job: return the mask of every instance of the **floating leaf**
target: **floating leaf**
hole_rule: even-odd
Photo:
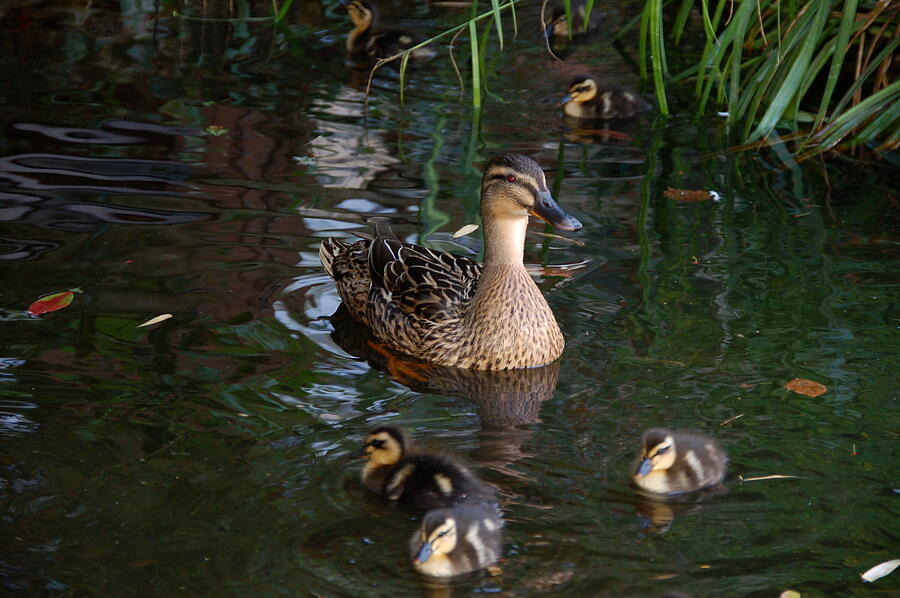
[[[900,564],[900,559],[894,559],[880,563],[860,575],[864,582],[873,582],[893,572]]]
[[[794,590],[784,590],[779,596],[779,598],[801,598],[801,594]]]
[[[785,388],[793,392],[814,398],[826,392],[828,387],[814,381],[799,378],[795,378],[785,384]]]
[[[229,132],[229,128],[217,125],[210,125],[206,127],[205,131],[209,134],[213,136],[220,136],[225,134]]]
[[[33,316],[38,316],[42,314],[56,311],[68,306],[72,303],[75,292],[80,292],[80,289],[73,289],[67,291],[59,292],[43,296],[31,304],[28,308],[27,312]]]
[[[450,238],[455,239],[469,234],[473,232],[479,228],[478,224],[467,224],[462,227],[455,232]]]
[[[163,314],[150,319],[137,326],[137,328],[153,325],[169,319],[173,317],[173,314],[167,313],[168,314]]]
[[[710,200],[714,198],[709,191],[701,190],[686,190],[669,187],[662,193],[665,197],[672,200],[690,202]]]

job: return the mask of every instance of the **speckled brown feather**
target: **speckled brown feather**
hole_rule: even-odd
[[[488,248],[492,237],[500,239],[497,243],[499,258],[490,264],[480,264],[468,258],[432,250],[381,236],[349,244],[333,239],[324,240],[319,250],[323,266],[334,279],[341,297],[354,317],[369,326],[375,338],[401,353],[437,364],[462,368],[499,370],[538,366],[555,361],[563,350],[564,340],[552,312],[521,261],[528,207],[516,203],[514,190],[529,184],[547,186],[543,173],[535,162],[523,156],[502,153],[488,164],[483,184],[482,215]],[[515,173],[524,183],[505,181],[507,175],[495,173]],[[515,259],[505,261],[505,247]],[[510,223],[496,224],[496,218]],[[486,211],[486,201],[494,206]]]

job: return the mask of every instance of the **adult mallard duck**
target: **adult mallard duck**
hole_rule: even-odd
[[[450,508],[430,510],[425,516],[419,528],[410,539],[410,551],[414,566],[420,573],[438,577],[451,577],[475,571],[490,566],[499,558],[501,549],[502,521],[496,505],[461,505]]]
[[[354,26],[347,39],[346,46],[351,56],[367,56],[378,59],[395,55],[420,43],[426,39],[416,32],[394,29],[380,29],[378,25],[379,15],[377,7],[374,3],[362,0],[342,0],[348,11]],[[432,58],[435,54],[435,50],[428,45],[413,52],[411,57],[421,60]]]
[[[422,450],[413,445],[407,435],[402,429],[389,425],[381,425],[369,431],[363,447],[362,455],[366,462],[361,474],[362,481],[369,490],[390,500],[398,500],[420,509],[428,509],[453,506],[459,504],[496,504],[497,498],[495,489],[480,479],[461,462],[448,455]]]
[[[335,281],[341,298],[355,318],[369,327],[377,340],[398,353],[437,364],[470,369],[501,370],[538,366],[553,362],[562,354],[564,338],[548,305],[523,264],[524,244],[529,214],[533,214],[563,230],[577,231],[582,225],[560,208],[549,192],[543,171],[535,161],[522,155],[503,153],[492,158],[487,164],[482,181],[481,214],[485,241],[483,265],[461,256],[432,250],[381,235],[349,244],[332,238],[322,242],[319,253],[324,269]]]
[[[714,439],[698,434],[685,431],[674,431],[662,428],[653,428],[646,431],[642,438],[642,449],[633,476],[634,483],[642,489],[657,494],[669,495],[691,492],[719,485],[724,478],[727,464],[727,456]]]
[[[636,94],[620,87],[611,87],[601,90],[595,80],[588,76],[581,75],[573,79],[569,85],[568,92],[558,103],[563,106],[564,113],[568,116],[580,119],[603,119],[630,118],[652,107],[646,101]]]

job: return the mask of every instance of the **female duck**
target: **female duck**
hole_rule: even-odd
[[[630,118],[650,108],[649,104],[637,95],[625,89],[613,87],[601,91],[594,79],[586,76],[579,76],[572,80],[569,86],[567,95],[562,98],[559,102],[567,116],[582,119],[603,119]]]
[[[724,477],[727,464],[727,457],[716,441],[708,437],[685,431],[673,431],[662,428],[652,428],[645,432],[642,439],[642,449],[633,477],[635,484],[644,490],[658,494],[670,495],[691,492],[718,485]]]
[[[392,29],[378,29],[378,11],[375,4],[362,0],[342,1],[348,11],[354,26],[347,39],[347,49],[351,56],[361,56],[366,55],[372,58],[383,58],[395,55],[424,41],[423,37],[416,32]],[[412,57],[418,59],[425,59],[432,58],[436,53],[429,45],[412,52]]]
[[[502,520],[495,505],[464,505],[446,509],[430,510],[424,517],[420,527],[410,539],[410,549],[413,565],[420,573],[437,577],[449,577],[464,574],[484,568],[494,563],[500,556]]]
[[[500,154],[488,161],[482,181],[481,212],[485,240],[484,263],[381,236],[348,244],[332,238],[320,245],[320,258],[327,273],[335,280],[339,294],[355,318],[368,326],[378,341],[403,354],[441,365],[471,369],[500,370],[538,366],[554,362],[561,354],[565,342],[551,310],[523,265],[524,243],[529,214],[536,215],[563,230],[577,231],[582,225],[561,209],[549,192],[543,171],[532,159],[516,154]]]
[[[497,500],[495,489],[482,481],[464,465],[449,456],[417,450],[413,447],[404,431],[394,426],[384,425],[372,429],[366,438],[362,455],[367,461],[362,472],[362,481],[369,490],[390,500],[399,500],[420,509],[431,509],[462,504],[496,504]]]

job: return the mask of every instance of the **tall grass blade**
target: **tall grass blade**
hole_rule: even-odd
[[[857,5],[858,0],[845,0],[841,16],[841,20],[838,35],[835,44],[827,80],[820,103],[813,130],[818,130],[825,118],[829,104],[843,66],[850,36],[854,29]]]
[[[402,55],[399,72],[400,98],[400,103],[403,104],[405,99],[405,82],[407,65],[411,51],[409,50],[405,50]]]
[[[593,7],[595,0],[586,0],[583,18],[583,32],[587,33],[589,26],[590,17]]]
[[[679,42],[684,32],[684,27],[691,10],[693,8],[694,0],[682,0],[682,3],[677,14],[673,28],[674,37],[676,46]]]
[[[817,144],[812,151],[816,153],[823,152],[831,149],[855,129],[863,124],[869,119],[875,117],[881,113],[888,114],[894,118],[878,119],[878,126],[887,127],[897,120],[898,108],[900,108],[900,80],[870,96],[852,108],[838,116],[819,133],[813,137],[813,142]],[[855,138],[856,143],[870,140],[859,135]],[[876,131],[870,127],[865,128],[869,135],[873,135]],[[892,131],[888,129],[884,132]]]
[[[472,98],[474,109],[479,110],[481,106],[481,74],[479,66],[479,49],[478,36],[475,24],[477,20],[473,19],[468,22],[469,28],[471,55],[472,85]]]
[[[503,50],[504,44],[504,40],[502,26],[502,21],[500,9],[500,0],[491,0],[494,17],[494,21],[496,29],[498,35],[499,45],[500,49]]]
[[[665,89],[665,78],[667,74],[666,58],[663,44],[662,15],[662,0],[648,0],[645,9],[648,13],[647,26],[649,33],[649,45],[651,56],[651,65],[653,76],[655,93],[661,114],[667,117],[669,113]]]

